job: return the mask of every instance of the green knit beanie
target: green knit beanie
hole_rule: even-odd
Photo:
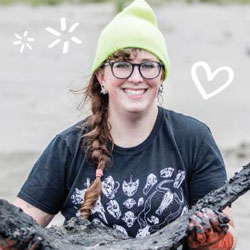
[[[105,60],[115,52],[121,49],[128,48],[140,48],[146,50],[150,52],[160,59],[160,60],[164,65],[165,69],[165,73],[164,80],[165,80],[170,70],[170,64],[167,51],[166,43],[163,35],[158,28],[157,24],[157,20],[153,11],[151,7],[143,0],[135,0],[127,7],[113,18],[113,19],[104,29],[100,35],[97,45],[97,49],[94,61],[91,72],[93,74],[102,64]]]

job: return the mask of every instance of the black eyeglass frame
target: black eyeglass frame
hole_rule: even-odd
[[[158,77],[161,71],[164,66],[164,64],[160,62],[154,61],[147,61],[140,63],[133,63],[125,61],[114,61],[110,62],[107,62],[102,65],[107,66],[107,65],[111,66],[111,71],[114,77],[116,77],[118,79],[126,79],[130,77],[133,73],[134,71],[134,67],[137,66],[138,66],[139,72],[142,78],[147,79],[154,79]],[[119,63],[120,62],[125,62],[130,64],[131,66],[132,64],[132,70],[129,76],[127,77],[122,78],[115,76],[115,75],[113,71],[113,67],[115,63]],[[157,75],[155,77],[151,78],[144,77],[142,73],[141,72],[141,66],[146,63],[147,63],[150,62],[157,63],[159,67],[159,71]]]

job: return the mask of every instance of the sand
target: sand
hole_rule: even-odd
[[[110,3],[105,4],[90,4],[81,6],[73,5],[64,5],[53,7],[30,7],[19,5],[4,7],[0,7],[0,166],[0,197],[11,201],[15,199],[16,194],[25,180],[36,159],[52,138],[61,131],[81,119],[84,115],[76,111],[76,107],[81,97],[72,95],[67,92],[69,88],[83,87],[87,81],[94,55],[98,36],[104,26],[112,17],[114,13],[114,6]],[[160,27],[166,37],[171,63],[171,73],[165,84],[162,106],[192,116],[204,122],[209,126],[224,157],[229,177],[243,165],[250,161],[250,100],[249,96],[250,88],[249,80],[250,58],[250,6],[229,5],[225,6],[205,4],[196,4],[188,5],[179,3],[154,6]],[[227,65],[234,69],[235,77],[230,86],[214,97],[204,100],[193,82],[190,71],[193,64],[198,61],[206,61],[213,71],[219,67]],[[246,249],[249,243],[248,234],[250,223],[250,193],[248,193],[233,204],[232,210],[234,217],[238,235],[238,243],[237,250]],[[48,45],[55,40],[55,36],[46,31],[45,27],[50,27],[60,30],[60,17],[66,17],[69,27],[76,22],[80,23],[73,34],[81,40],[81,44],[70,43],[68,54],[62,54],[62,41],[53,48],[48,49]],[[32,52],[26,47],[22,53],[19,52],[20,47],[11,44],[17,40],[15,33],[22,35],[26,29],[29,37],[33,37],[35,41],[30,43],[33,48]],[[213,85],[204,85],[209,91],[227,80],[227,75],[223,73],[214,78]],[[59,216],[51,223],[60,224],[63,219]],[[200,72],[200,76],[204,78],[204,72]]]

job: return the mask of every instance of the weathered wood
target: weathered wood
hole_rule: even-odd
[[[14,240],[15,248],[19,250],[26,249],[63,250],[61,249],[76,250],[100,250],[104,249],[115,250],[119,249],[124,250],[143,250],[147,249],[164,250],[176,249],[184,243],[186,236],[186,232],[189,217],[201,208],[208,207],[214,210],[223,210],[226,206],[230,205],[238,198],[250,189],[250,162],[240,172],[236,174],[220,188],[208,194],[195,205],[189,212],[155,233],[142,239],[128,238],[120,232],[111,228],[100,226],[83,219],[75,218],[68,222],[66,226],[47,228],[42,228],[29,216],[25,214],[19,209],[4,200],[0,200],[0,241],[8,239]]]

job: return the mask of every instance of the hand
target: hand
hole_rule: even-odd
[[[0,250],[18,250],[17,243],[17,241],[13,239],[1,239],[0,242]],[[38,238],[36,241],[32,241],[34,242],[27,244],[29,245],[25,247],[26,250],[30,250],[41,249],[40,241],[41,239],[42,238]],[[23,246],[22,249],[24,249]]]
[[[211,246],[222,240],[226,234],[229,228],[228,221],[229,223],[229,218],[223,213],[206,208],[205,208],[193,215],[189,219],[190,221],[188,227],[187,234],[187,238],[188,244],[191,249],[210,249],[209,246]]]
[[[27,238],[27,241],[22,243],[24,244],[21,246],[19,245],[17,240],[15,239],[5,238],[7,239],[1,238],[0,239],[0,250],[17,250],[21,248],[22,249],[31,250],[42,249],[41,241],[44,240],[40,237],[38,236],[34,238]]]
[[[15,248],[16,242],[15,240],[5,239],[1,239],[0,242],[0,250],[14,250],[18,248]]]

